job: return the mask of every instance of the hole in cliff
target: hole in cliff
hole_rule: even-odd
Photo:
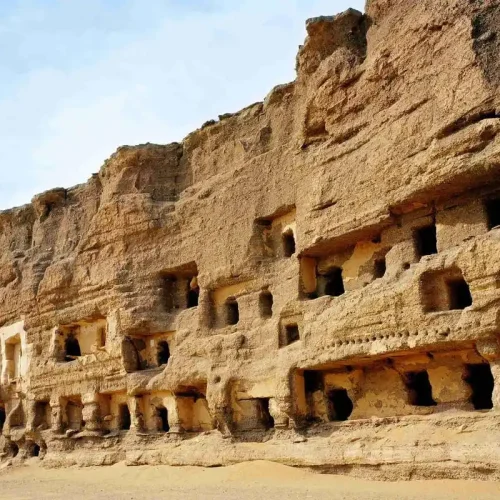
[[[3,430],[6,418],[6,413],[4,407],[0,408],[0,435]]]
[[[69,334],[65,341],[65,357],[66,361],[70,361],[77,357],[81,357],[81,351],[79,343],[77,338],[73,334]]]
[[[409,404],[416,406],[435,406],[436,404],[432,396],[432,387],[430,383],[428,373],[425,371],[413,372],[406,373],[406,385],[409,395]]]
[[[375,260],[374,265],[374,275],[375,279],[381,278],[385,276],[386,270],[386,261],[385,257]]]
[[[330,421],[344,421],[348,419],[351,414],[353,410],[353,403],[349,397],[346,389],[335,389],[328,392],[328,416]]]
[[[106,346],[106,342],[107,332],[105,327],[103,327],[99,329],[99,343],[100,347],[104,347]]]
[[[131,426],[131,417],[129,409],[127,404],[125,403],[119,405],[119,429],[122,430],[129,430]]]
[[[168,413],[167,409],[163,406],[160,406],[156,409],[158,421],[158,430],[165,432],[169,431],[168,417]]]
[[[471,294],[470,289],[465,279],[461,278],[460,279],[452,280],[448,281],[447,283],[449,298],[450,310],[459,310],[464,309],[472,305],[472,298]]]
[[[12,457],[16,457],[18,455],[19,451],[19,447],[16,443],[12,442],[11,442],[9,446],[10,449],[10,453]]]
[[[188,291],[187,304],[187,308],[190,308],[197,307],[199,302],[199,290],[198,288],[196,289],[191,289]]]
[[[299,328],[297,323],[291,323],[284,326],[282,332],[282,336],[280,344],[280,347],[284,347],[293,343],[300,340],[300,335]]]
[[[199,303],[199,296],[200,290],[198,285],[197,276],[193,276],[192,278],[188,280],[187,304],[187,308],[197,307]]]
[[[456,267],[436,271],[430,271],[423,273],[420,280],[421,284],[421,298],[424,310],[426,313],[441,311],[460,310],[472,305],[472,298],[469,287],[463,276],[462,271]]]
[[[487,217],[488,225],[488,229],[491,229],[495,227],[500,226],[500,198],[489,200],[485,202],[485,206]]]
[[[45,401],[39,401],[35,403],[35,414],[34,425],[36,429],[41,426],[46,428],[50,427],[50,423],[51,411],[50,407],[49,402]]]
[[[471,388],[472,392],[470,400],[476,410],[487,410],[493,408],[492,397],[494,386],[494,381],[489,364],[466,365],[466,375],[464,378]]]
[[[321,371],[310,370],[306,370],[304,373],[304,377],[305,393],[313,393],[320,390],[322,391],[324,386],[323,375]]]
[[[331,269],[326,276],[325,293],[327,295],[336,297],[344,294],[345,292],[342,274],[342,268],[336,267]]]
[[[269,406],[270,402],[270,398],[261,398],[259,401],[260,408],[259,409],[260,417],[260,421],[261,425],[267,429],[274,428],[274,420],[270,413]]]
[[[158,366],[160,366],[168,363],[170,357],[170,353],[169,346],[167,341],[161,341],[158,343],[157,350],[157,360]]]
[[[266,319],[272,317],[273,311],[273,295],[268,291],[261,291],[259,298],[259,305],[260,313],[261,317]]]
[[[31,448],[30,453],[31,456],[34,457],[38,457],[40,454],[40,447],[39,445],[35,443]]]
[[[287,231],[283,233],[282,237],[283,251],[285,257],[290,257],[295,254],[296,248],[295,240],[293,231],[291,230],[287,230]]]
[[[436,228],[435,224],[416,229],[414,235],[415,245],[417,253],[419,258],[428,255],[437,254],[437,239]]]
[[[239,321],[239,308],[236,298],[232,297],[227,299],[225,304],[226,314],[226,325],[236,325]]]

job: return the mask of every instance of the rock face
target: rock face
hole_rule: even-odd
[[[4,458],[38,455],[51,465],[110,464],[124,459],[131,464],[161,463],[215,465],[260,458],[340,472],[363,472],[380,477],[500,476],[500,228],[500,5],[494,0],[370,0],[364,15],[352,9],[338,16],[311,19],[307,23],[308,36],[298,55],[296,81],[274,88],[264,101],[205,125],[179,144],[121,147],[85,185],[42,193],[26,206],[0,212],[0,258],[1,423]]]

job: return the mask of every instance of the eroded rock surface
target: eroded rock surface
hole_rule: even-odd
[[[297,80],[274,88],[263,102],[205,124],[179,144],[121,147],[85,185],[38,194],[29,205],[0,212],[0,258],[1,423],[4,461],[38,454],[50,465],[107,464],[118,462],[217,465],[257,459],[381,477],[498,476],[500,461],[500,313],[500,184],[499,3],[485,0],[370,0],[364,14],[350,10],[338,16],[308,20],[308,36],[297,57]]]

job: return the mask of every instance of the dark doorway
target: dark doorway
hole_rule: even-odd
[[[81,352],[79,343],[76,337],[71,333],[65,340],[65,357],[67,361],[71,361],[76,357],[81,357]]]
[[[272,317],[273,311],[273,295],[268,291],[262,291],[259,297],[259,304],[260,314],[262,318],[267,319]]]
[[[129,409],[127,404],[125,403],[119,405],[119,429],[122,430],[129,430],[131,426],[131,417]]]
[[[274,420],[270,413],[269,409],[269,405],[270,399],[268,398],[263,398],[259,400],[260,404],[260,420],[262,425],[267,429],[274,428]]]
[[[30,453],[32,457],[38,457],[40,454],[40,446],[37,444],[35,442],[31,448]]]
[[[417,229],[414,234],[417,253],[419,258],[428,255],[437,254],[437,236],[435,223],[431,225],[427,226]]]
[[[170,353],[169,346],[167,341],[161,341],[158,343],[157,350],[157,360],[158,366],[160,366],[168,363],[170,357]]]
[[[348,419],[351,414],[353,410],[353,403],[349,397],[346,389],[335,389],[328,392],[328,413],[330,421],[344,421]]]
[[[384,277],[384,276],[386,272],[386,261],[385,257],[375,260],[374,265],[374,276],[376,279]]]
[[[280,347],[284,347],[300,340],[300,333],[299,328],[297,323],[292,323],[283,326],[281,334],[280,343]]]
[[[199,288],[191,289],[191,287],[188,291],[187,298],[187,308],[190,308],[197,307],[199,303]]]
[[[295,240],[293,231],[289,230],[282,234],[283,252],[285,257],[290,257],[295,254],[296,248]]]
[[[336,297],[343,295],[345,291],[342,274],[342,268],[336,267],[331,269],[326,276],[325,293],[327,295]]]
[[[410,372],[406,374],[406,384],[409,394],[409,404],[416,406],[422,406],[426,407],[431,406],[437,406],[432,396],[432,388],[427,371],[420,371],[418,372]]]
[[[466,365],[467,371],[464,378],[471,388],[472,392],[470,400],[476,410],[488,410],[493,408],[492,397],[494,386],[494,380],[491,371],[490,364],[483,364]]]
[[[235,298],[228,298],[225,304],[226,314],[226,325],[236,325],[239,321],[239,309],[238,304]]]
[[[2,432],[4,424],[6,419],[6,415],[5,408],[1,407],[0,410],[0,433]]]
[[[464,309],[472,305],[472,298],[469,286],[465,280],[462,278],[446,282],[447,283],[449,298],[450,310],[459,310]]]
[[[157,408],[157,415],[159,419],[160,430],[164,432],[168,432],[169,430],[168,417],[168,412],[166,408],[162,406],[158,407]]]
[[[488,229],[491,229],[495,227],[500,225],[500,198],[492,199],[485,202],[485,207],[487,215],[488,225]]]

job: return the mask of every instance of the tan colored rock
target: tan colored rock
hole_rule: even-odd
[[[500,7],[494,1],[438,0],[370,0],[365,15],[351,10],[338,16],[311,19],[307,23],[308,37],[298,53],[296,81],[274,88],[264,101],[206,124],[179,144],[121,147],[86,184],[37,195],[29,205],[0,212],[0,330],[1,364],[0,419],[5,461],[36,454],[52,465],[103,465],[126,459],[131,464],[149,463],[213,465],[260,459],[355,473],[369,468],[379,477],[499,476],[500,365],[498,361],[500,324],[500,142],[498,58]]]

